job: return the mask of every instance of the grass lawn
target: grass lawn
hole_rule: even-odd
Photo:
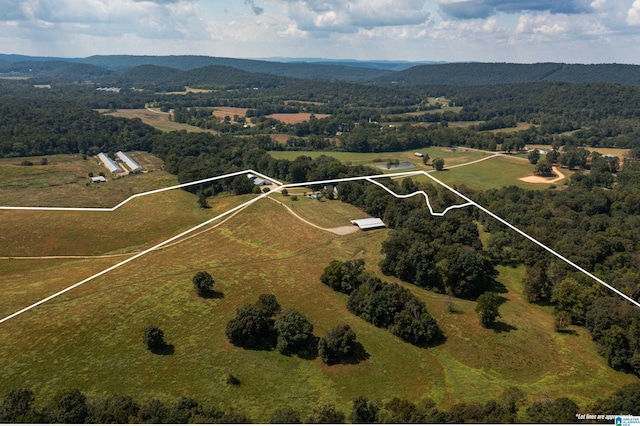
[[[335,236],[302,223],[277,204],[264,199],[251,206],[216,229],[166,249],[149,254],[0,325],[0,394],[17,387],[31,387],[41,403],[60,390],[78,388],[90,395],[128,394],[141,401],[154,397],[170,403],[185,394],[228,411],[232,407],[247,413],[254,421],[265,422],[275,407],[288,404],[305,414],[318,402],[333,402],[346,413],[353,398],[361,394],[373,399],[406,398],[416,402],[428,396],[445,409],[462,400],[484,401],[515,385],[527,392],[530,402],[543,397],[569,396],[583,405],[639,379],[610,370],[596,351],[586,329],[574,328],[575,334],[554,334],[550,309],[527,304],[522,297],[522,268],[500,268],[499,280],[508,289],[501,309],[502,332],[481,329],[471,301],[454,300],[456,314],[445,311],[445,296],[406,285],[425,303],[444,331],[448,341],[438,347],[423,349],[414,347],[350,314],[346,308],[346,297],[321,284],[318,278],[330,260],[362,257],[374,272],[381,257],[380,245],[391,230],[382,230]],[[241,304],[255,302],[260,293],[275,293],[283,308],[294,307],[304,313],[313,324],[317,337],[339,323],[350,324],[370,358],[360,363],[327,367],[320,360],[281,356],[278,352],[252,351],[231,346],[224,334],[225,325]],[[0,289],[13,297],[17,288],[33,295],[53,291],[64,281],[71,283],[113,261],[101,259],[76,261],[3,261]],[[142,331],[149,323],[161,327],[175,351],[172,355],[154,355],[143,348]],[[208,299],[196,297],[190,278],[199,270],[210,271],[223,297]],[[241,381],[240,387],[224,384],[229,371]],[[339,202],[326,202],[333,210],[325,216],[339,217]]]

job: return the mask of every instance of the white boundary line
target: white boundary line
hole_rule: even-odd
[[[435,216],[443,216],[453,208],[460,208],[468,206],[475,206],[492,217],[576,269],[640,308],[639,303],[578,265],[566,258],[477,203],[424,171],[420,171],[334,179],[288,184],[283,184],[267,176],[249,169],[233,173],[183,184],[161,189],[133,195],[112,209],[101,209],[97,211],[113,211],[136,197],[199,184],[243,174],[250,172],[280,185],[273,191],[278,191],[285,188],[364,180],[382,187],[389,193],[397,198],[408,198],[416,195],[423,194],[429,207],[431,214]],[[434,213],[431,207],[428,196],[424,191],[418,191],[408,195],[398,195],[373,179],[383,178],[416,176],[421,174],[427,176],[435,182],[467,201],[467,203],[451,206],[441,213]],[[213,218],[191,228],[133,256],[124,260],[58,292],[28,306],[0,320],[0,324],[36,307],[92,280],[108,273],[132,261],[179,239],[186,235],[238,210],[242,209],[270,195],[271,191],[262,194]],[[0,209],[19,210],[56,210],[95,211],[95,209],[69,208],[59,208],[33,207],[29,208],[11,207],[0,207]]]
[[[266,180],[273,182],[281,186],[282,183],[267,176],[250,169],[227,174],[216,177],[209,178],[154,190],[141,193],[135,194],[113,207],[109,208],[81,208],[59,207],[18,207],[0,206],[0,210],[24,210],[47,211],[75,211],[112,212],[116,210],[136,198],[157,193],[196,185],[245,174],[251,173],[261,177]]]

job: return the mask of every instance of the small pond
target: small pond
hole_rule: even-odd
[[[376,164],[376,167],[383,170],[402,170],[414,168],[416,167],[416,165],[412,163],[406,162],[401,162],[397,164],[393,164],[388,167],[386,163]]]

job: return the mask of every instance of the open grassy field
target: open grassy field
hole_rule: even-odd
[[[158,129],[165,132],[178,131],[184,130],[188,132],[207,132],[216,134],[218,132],[208,129],[202,129],[202,128],[182,123],[177,123],[170,120],[170,114],[159,111],[159,109],[121,109],[114,112],[110,112],[107,110],[97,110],[107,115],[108,115],[130,119],[138,118],[145,123]]]
[[[315,158],[321,155],[325,155],[333,157],[343,162],[349,162],[353,164],[360,164],[374,167],[378,164],[385,165],[388,160],[397,160],[401,162],[409,162],[415,164],[416,168],[411,170],[423,169],[426,170],[432,170],[432,166],[424,166],[421,158],[414,155],[415,152],[427,153],[431,159],[438,158],[444,158],[446,167],[478,160],[489,156],[489,154],[475,151],[467,150],[463,148],[452,150],[440,147],[421,148],[422,149],[397,152],[367,153],[361,153],[330,151],[270,151],[269,153],[273,158],[293,160],[299,156],[307,156]],[[381,169],[380,174],[388,171],[384,169]]]
[[[529,189],[547,189],[551,184],[539,183],[530,183],[524,182],[519,179],[533,174],[534,168],[527,160],[520,158],[505,156],[500,156],[466,166],[453,168],[440,172],[434,172],[433,176],[439,180],[449,185],[464,185],[472,189],[480,190],[484,189],[495,188],[513,185]],[[562,169],[566,178],[552,184],[558,187],[561,187],[573,172]],[[425,176],[413,180],[429,180]]]
[[[154,397],[170,403],[185,394],[228,411],[232,407],[247,413],[254,421],[265,422],[273,409],[286,403],[304,413],[319,402],[335,402],[338,408],[348,413],[351,399],[361,394],[375,399],[406,398],[416,402],[430,396],[444,409],[461,400],[482,401],[498,396],[507,386],[518,386],[526,392],[530,401],[545,397],[570,396],[582,405],[639,379],[611,370],[597,353],[586,329],[574,328],[575,334],[554,334],[551,309],[527,304],[522,295],[523,268],[500,268],[499,281],[508,289],[502,309],[503,333],[480,328],[472,301],[453,300],[457,313],[447,313],[444,296],[406,285],[425,303],[444,331],[447,341],[438,347],[422,349],[405,343],[384,330],[378,329],[348,312],[345,295],[335,293],[318,281],[324,267],[333,259],[363,258],[374,272],[381,257],[380,246],[390,230],[381,230],[338,236],[307,226],[275,203],[263,199],[219,227],[177,245],[151,253],[0,325],[0,395],[15,387],[32,387],[39,401],[47,401],[57,390],[77,388],[90,395],[128,394],[141,401]],[[311,319],[318,337],[337,324],[349,323],[370,357],[358,364],[327,366],[319,360],[284,356],[275,351],[250,351],[230,345],[223,330],[241,304],[255,301],[260,293],[275,293],[283,308],[294,307]],[[1,261],[0,288],[3,312],[17,307],[14,297],[19,292],[20,302],[52,291],[116,262],[110,259]],[[154,355],[145,349],[141,338],[143,329],[151,323],[161,327],[175,352],[171,355]],[[190,278],[199,270],[210,271],[223,298],[201,299],[194,293]],[[325,213],[306,212],[307,217],[339,218],[342,213],[339,201],[302,205],[300,209],[322,207]],[[224,384],[229,371],[241,381],[240,387]],[[33,252],[45,252],[48,241],[34,241]],[[154,200],[142,198],[140,208],[150,207]],[[189,210],[193,204],[189,198],[183,208]]]
[[[598,152],[603,155],[610,154],[616,156],[621,160],[624,158],[625,153],[629,151],[629,149],[616,148],[596,147],[584,147],[591,152]],[[540,145],[531,144],[527,145],[530,149],[550,149],[553,147],[550,145]]]
[[[297,214],[307,220],[323,228],[332,228],[352,225],[350,220],[368,217],[363,211],[349,204],[338,200],[312,199],[304,196],[304,192],[311,194],[311,189],[297,188],[289,190],[289,196],[284,196],[275,193],[272,197],[276,200],[284,203],[292,209]],[[291,201],[292,195],[298,195],[298,201]]]
[[[131,156],[141,164],[149,173],[121,176],[112,176],[95,158],[89,157],[83,159],[81,155],[62,155],[46,156],[48,163],[40,166],[41,157],[31,157],[27,159],[35,165],[31,166],[20,166],[24,158],[10,158],[0,159],[0,206],[44,206],[67,207],[112,207],[134,194],[178,184],[177,179],[172,175],[160,170],[162,162],[156,157],[150,154],[141,152],[130,152]],[[97,176],[100,172],[105,173],[109,182],[87,185],[89,172]]]

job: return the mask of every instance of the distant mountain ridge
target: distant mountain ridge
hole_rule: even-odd
[[[512,63],[474,63],[453,63],[417,66],[373,79],[373,82],[381,84],[394,84],[410,86],[421,85],[453,85],[457,86],[520,83],[525,83],[543,81],[562,81],[574,83],[599,82],[604,82],[634,85],[640,85],[640,66],[623,64],[575,64],[553,63],[520,64]]]
[[[564,81],[573,83],[604,82],[634,85],[640,85],[640,65],[614,64],[585,64],[539,63],[532,64],[467,62],[463,63],[425,63],[418,65],[412,62],[396,61],[367,61],[308,58],[279,58],[285,62],[190,55],[170,56],[99,55],[86,58],[50,58],[0,54],[0,74],[44,78],[54,78],[70,81],[140,81],[142,76],[135,79],[127,72],[141,66],[155,66],[146,77],[148,83],[167,82],[179,75],[178,81],[188,80],[204,85],[226,85],[237,86],[245,82],[259,88],[284,83],[284,78],[383,85],[399,85],[408,87],[418,85],[449,85],[460,86],[534,82],[541,81]],[[212,66],[221,68],[214,72],[194,71]],[[223,75],[226,82],[215,81]],[[191,72],[183,76],[175,71]]]

